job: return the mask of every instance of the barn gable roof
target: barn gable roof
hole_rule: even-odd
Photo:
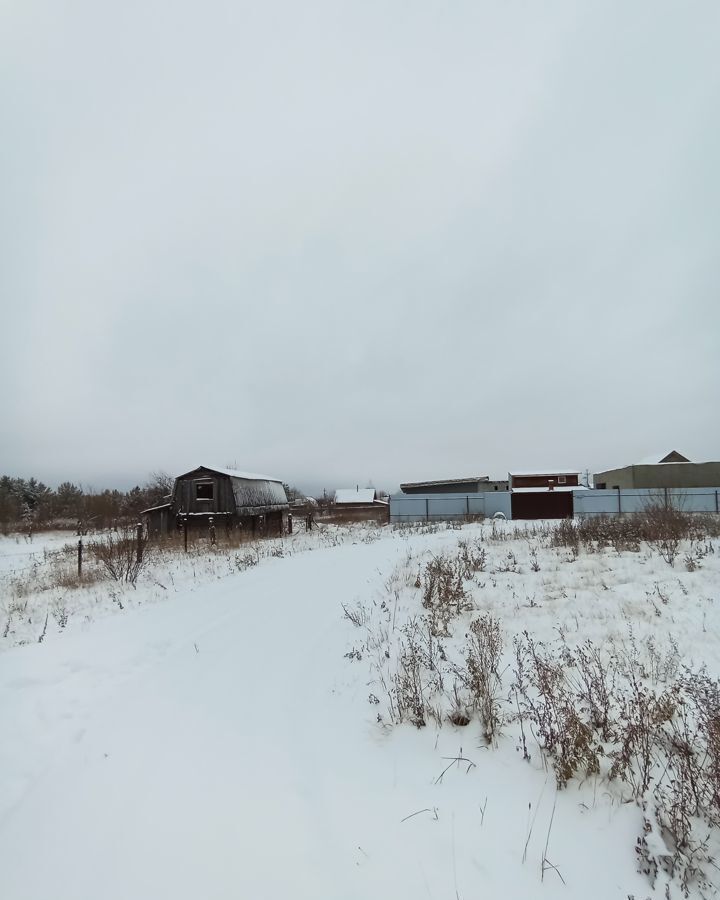
[[[221,467],[202,465],[181,475],[175,476],[178,478],[185,478],[190,476],[202,469],[218,474],[225,475],[234,478],[240,478],[245,480],[277,482],[282,484],[282,480],[278,478],[270,476]]]
[[[245,472],[239,470],[210,466],[200,466],[195,469],[178,476],[175,482],[195,477],[202,478],[203,473],[217,474],[229,478],[232,486],[236,509],[236,514],[241,516],[258,514],[270,511],[283,510],[289,508],[289,504],[282,481],[274,477]]]

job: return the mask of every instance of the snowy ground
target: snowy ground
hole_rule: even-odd
[[[52,556],[70,544],[76,543],[77,539],[68,532],[37,533],[30,538],[24,535],[15,534],[8,536],[0,535],[0,577],[13,575],[18,576],[36,566],[47,564]]]
[[[401,532],[345,529],[266,543],[252,565],[245,550],[156,558],[134,589],[104,582],[59,589],[37,577],[31,594],[18,589],[24,544],[0,541],[0,704],[0,868],[3,900],[134,898],[404,898],[537,897],[640,898],[666,896],[662,879],[653,887],[638,871],[634,847],[643,814],[617,785],[598,775],[556,791],[554,774],[534,745],[526,763],[511,723],[489,747],[475,718],[466,727],[393,725],[389,686],[406,627],[424,614],[417,577],[434,555],[456,553],[459,540],[483,540],[488,561],[466,584],[470,607],[449,625],[443,651],[457,660],[470,621],[491,612],[502,624],[507,650],[513,635],[526,629],[542,641],[593,642],[628,641],[629,629],[645,653],[662,652],[720,674],[717,623],[720,553],[709,554],[695,571],[669,566],[647,546],[634,553],[554,551],[533,536],[513,538],[510,522],[494,540],[488,525]],[[33,546],[39,568],[62,543],[57,535]],[[437,704],[449,707],[449,685]]]

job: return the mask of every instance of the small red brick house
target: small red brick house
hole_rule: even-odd
[[[508,477],[510,490],[529,488],[551,489],[558,488],[576,488],[580,486],[580,472],[571,470],[544,470],[546,471],[509,473]]]

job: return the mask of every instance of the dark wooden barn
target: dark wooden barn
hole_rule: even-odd
[[[216,529],[241,527],[252,533],[280,534],[290,506],[281,480],[270,477],[228,469],[201,466],[176,478],[170,501],[166,504],[145,510],[143,516],[150,536],[161,536],[186,523],[189,528],[207,530],[212,519]]]

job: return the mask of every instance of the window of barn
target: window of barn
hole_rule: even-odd
[[[211,480],[210,482],[195,482],[196,494],[196,500],[214,500],[214,484]]]

